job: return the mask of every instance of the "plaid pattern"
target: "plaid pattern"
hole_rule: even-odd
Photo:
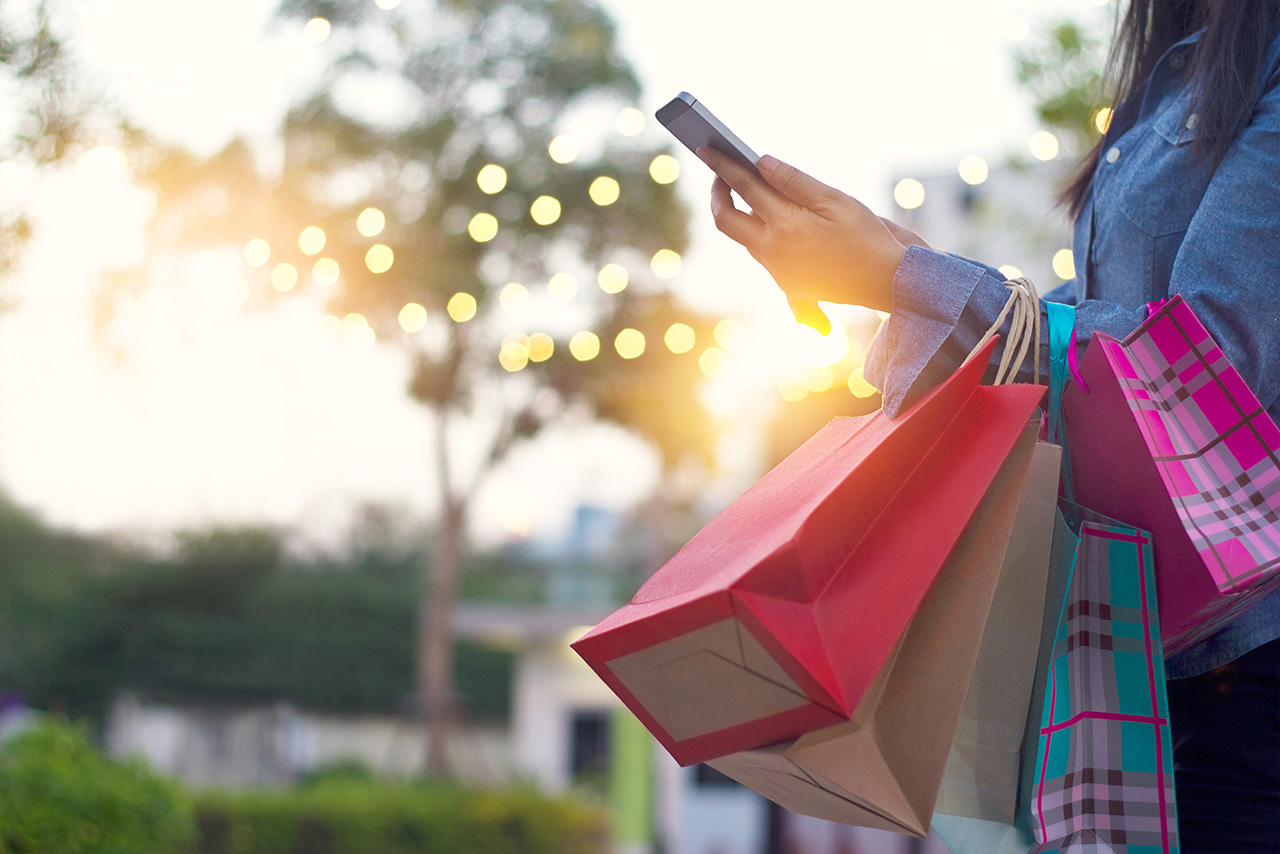
[[[1113,852],[1119,854],[1178,851],[1172,756],[1150,537],[1147,533],[1124,525],[1083,521],[1075,563],[1050,662],[1031,802],[1037,852]]]
[[[1125,341],[1099,338],[1184,526],[1218,588],[1225,593],[1241,592],[1279,574],[1280,556],[1280,430],[1182,298],[1174,296]]]

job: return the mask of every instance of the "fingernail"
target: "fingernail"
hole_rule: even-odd
[[[760,157],[757,166],[763,171],[773,172],[780,165],[780,161],[774,156],[766,154]]]
[[[707,159],[707,147],[698,147],[695,152],[697,156],[705,162]]]

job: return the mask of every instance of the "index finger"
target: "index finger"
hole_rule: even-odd
[[[763,180],[759,173],[749,169],[713,148],[705,146],[697,149],[696,154],[748,204],[754,212],[767,212],[770,208],[783,201],[783,196]]]

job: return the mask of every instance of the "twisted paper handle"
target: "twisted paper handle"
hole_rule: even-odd
[[[1010,296],[996,320],[964,360],[972,359],[999,330],[1012,310],[1013,316],[994,384],[1011,384],[1024,363],[1028,348],[1033,350],[1034,382],[1039,383],[1041,325],[1039,301],[1035,287],[1030,280],[1020,277],[1004,282],[1005,287],[1010,290]]]

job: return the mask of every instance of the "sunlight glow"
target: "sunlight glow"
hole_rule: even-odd
[[[680,273],[681,265],[681,256],[675,251],[668,249],[662,249],[657,251],[651,259],[651,268],[656,276],[662,279],[671,279]]]
[[[679,162],[672,156],[667,154],[659,154],[650,162],[649,171],[651,178],[660,185],[672,184],[679,176],[680,170]]]
[[[611,263],[606,265],[598,272],[598,284],[605,293],[612,294],[617,294],[626,288],[629,282],[629,277],[626,269],[618,264]]]
[[[552,196],[542,195],[535,199],[530,208],[530,217],[539,225],[547,226],[554,223],[560,218],[562,210],[560,202]]]
[[[536,332],[529,336],[528,347],[529,359],[534,362],[544,362],[554,354],[555,343],[551,336],[542,332]]]
[[[733,349],[742,343],[746,334],[745,328],[741,322],[732,318],[726,318],[717,323],[713,334],[718,345],[725,350]]]
[[[963,181],[971,185],[979,185],[987,180],[989,173],[988,164],[984,159],[975,155],[968,155],[961,160],[958,167],[959,174]]]
[[[529,298],[529,291],[523,284],[516,282],[511,282],[504,286],[499,295],[499,303],[504,309],[511,310],[527,303]]]
[[[362,236],[372,237],[381,233],[385,227],[385,216],[381,210],[372,207],[364,209],[358,216],[356,223],[358,230]]]
[[[785,401],[792,403],[802,400],[808,396],[809,390],[803,378],[803,377],[792,375],[785,377],[779,381],[778,389],[780,394]]]
[[[667,348],[674,354],[681,354],[689,352],[696,345],[696,334],[694,329],[686,324],[677,322],[672,324],[667,330],[664,336],[664,342]]]
[[[834,372],[830,366],[819,365],[808,368],[804,375],[804,383],[809,392],[820,393],[829,390],[834,384]]]
[[[625,328],[619,332],[615,339],[614,345],[617,352],[624,359],[635,359],[644,353],[646,345],[646,339],[642,332],[633,328]]]
[[[482,212],[474,215],[469,222],[468,231],[473,240],[479,243],[484,243],[492,240],[498,234],[498,220],[491,214]]]
[[[298,244],[301,251],[307,255],[313,255],[317,254],[324,248],[326,241],[326,236],[323,230],[315,226],[309,226],[302,231],[298,239]]]
[[[484,193],[492,195],[498,193],[506,187],[508,178],[506,170],[497,164],[488,164],[480,169],[477,175],[477,184]]]
[[[252,267],[259,267],[265,264],[270,256],[270,249],[269,245],[266,241],[259,238],[256,238],[249,241],[246,245],[244,251],[244,257],[247,264]]]
[[[383,273],[390,269],[394,262],[394,252],[384,244],[373,244],[366,253],[365,264],[372,273],[379,274]]]
[[[341,340],[343,332],[341,320],[334,316],[326,314],[319,319],[318,325],[321,338],[327,342],[332,343],[336,343]]]
[[[1009,41],[1018,42],[1025,40],[1030,31],[1029,23],[1025,17],[1016,13],[1010,13],[1005,18],[1003,25],[1004,35]]]
[[[792,363],[806,367],[834,365],[846,359],[850,349],[847,331],[842,327],[835,324],[828,335],[824,336],[816,330],[808,326],[795,323],[789,330],[785,339],[780,342],[791,356]]]
[[[704,376],[711,378],[718,376],[723,372],[727,358],[725,351],[717,347],[709,347],[699,357],[699,367]]]
[[[110,146],[99,145],[86,152],[77,159],[75,169],[77,175],[92,180],[114,180],[123,177],[128,170],[128,158],[123,152]]]
[[[879,391],[866,380],[863,373],[863,367],[859,366],[850,373],[847,384],[850,391],[856,398],[866,398],[874,395]]]
[[[1068,248],[1064,248],[1057,251],[1053,257],[1052,266],[1055,274],[1065,281],[1074,278],[1076,274],[1074,262],[1074,258],[1072,250]]]
[[[404,331],[410,333],[418,332],[426,326],[428,314],[424,306],[413,301],[404,305],[398,315],[398,323]]]
[[[607,176],[598,176],[589,187],[589,195],[592,201],[600,206],[607,206],[616,202],[620,194],[620,186],[615,178]]]
[[[270,281],[272,285],[277,291],[284,292],[288,291],[295,287],[298,281],[298,274],[297,270],[293,265],[286,263],[280,263],[272,271],[270,277]]]
[[[600,351],[600,342],[598,336],[592,332],[584,330],[574,334],[569,343],[570,352],[577,361],[589,361],[597,357]]]
[[[904,178],[895,185],[893,193],[895,202],[903,209],[910,210],[920,207],[925,197],[925,190],[923,184],[916,179]]]
[[[573,276],[563,273],[557,273],[551,277],[547,286],[548,292],[553,299],[560,302],[568,302],[576,296],[578,288],[576,280]]]
[[[577,158],[579,151],[578,143],[569,135],[559,135],[552,139],[548,147],[548,154],[554,162],[561,164],[567,164],[572,162]]]
[[[618,131],[625,136],[636,136],[644,130],[646,119],[645,114],[637,108],[629,107],[620,111],[616,118],[615,124]]]
[[[303,30],[303,36],[309,41],[315,44],[322,43],[329,37],[331,30],[330,22],[326,19],[321,17],[314,17],[305,24]]]
[[[312,277],[316,284],[322,287],[329,287],[335,284],[340,276],[340,269],[338,263],[333,259],[324,257],[317,260],[312,270]]]
[[[401,0],[374,0],[377,7],[383,10],[390,10],[394,9],[400,5]]]
[[[1056,136],[1051,132],[1042,130],[1033,133],[1029,141],[1029,145],[1032,155],[1043,162],[1055,159],[1059,152],[1059,142]]]
[[[465,292],[458,292],[453,295],[447,304],[446,309],[451,319],[458,323],[466,322],[475,317],[477,310],[477,302],[474,296]]]

